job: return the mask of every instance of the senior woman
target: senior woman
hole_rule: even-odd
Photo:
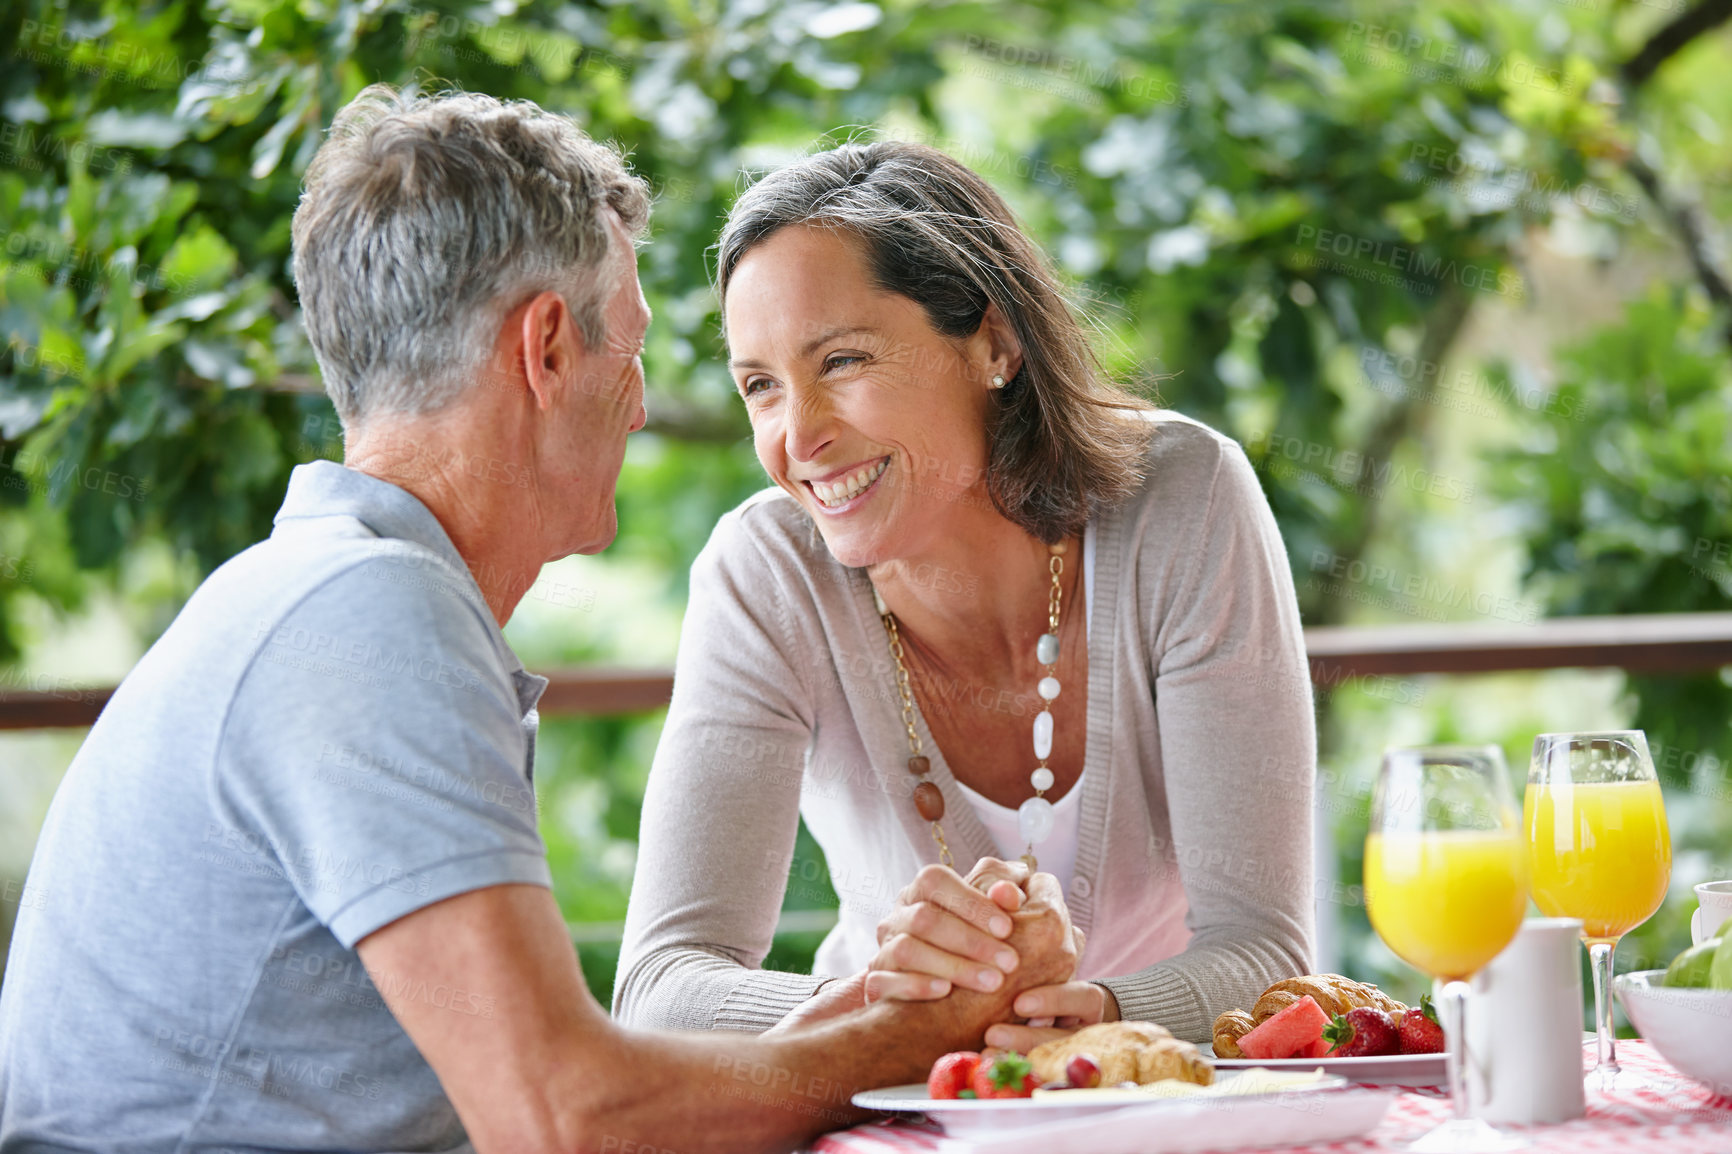
[[[1191,420],[1156,410],[1106,382],[1047,262],[984,180],[938,150],[907,143],[872,143],[816,154],[768,176],[741,196],[719,241],[718,276],[731,369],[772,487],[723,517],[694,567],[669,714],[646,790],[638,865],[616,984],[615,1013],[633,1026],[757,1031],[869,997],[937,998],[953,986],[995,989],[1022,960],[998,940],[1009,926],[952,868],[1018,882],[1027,862],[1057,877],[1086,944],[1074,982],[1027,991],[988,1042],[1025,1048],[1059,1028],[1119,1017],[1148,1020],[1200,1041],[1220,1011],[1250,1005],[1269,983],[1309,969],[1312,944],[1311,790],[1316,769],[1311,698],[1295,598],[1280,535],[1246,458],[1234,442]],[[765,971],[801,815],[827,858],[841,912],[809,975]],[[998,884],[993,896],[1014,906],[1014,887]]]

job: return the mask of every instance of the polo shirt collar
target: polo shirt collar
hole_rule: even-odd
[[[360,521],[381,538],[401,539],[426,547],[467,575],[469,568],[436,517],[416,497],[396,485],[332,461],[319,460],[293,468],[284,501],[273,522],[280,527],[285,521],[346,515]]]
[[[547,678],[527,672],[490,613],[472,573],[437,518],[421,501],[400,487],[330,460],[318,460],[293,468],[283,503],[272,523],[278,528],[290,521],[345,516],[359,520],[380,538],[401,539],[429,548],[469,579],[483,618],[509,662],[509,673],[524,717],[535,709],[549,683]]]

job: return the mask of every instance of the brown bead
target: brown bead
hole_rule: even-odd
[[[943,818],[945,810],[945,803],[942,793],[936,785],[930,782],[922,782],[913,789],[913,800],[918,811],[925,820],[936,822]]]
[[[907,763],[909,772],[914,776],[922,777],[930,772],[930,762],[928,757],[918,755],[909,758]]]

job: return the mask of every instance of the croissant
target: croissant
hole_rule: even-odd
[[[1036,1046],[1028,1055],[1034,1074],[1043,1082],[1064,1081],[1069,1060],[1086,1053],[1098,1063],[1102,1086],[1115,1086],[1124,1081],[1146,1084],[1172,1078],[1198,1085],[1211,1085],[1214,1070],[1193,1044],[1174,1038],[1168,1030],[1148,1022],[1122,1021],[1088,1026],[1069,1036]]]
[[[1257,1025],[1251,1014],[1242,1010],[1228,1010],[1216,1018],[1213,1028],[1213,1045],[1216,1056],[1222,1058],[1237,1059],[1244,1056],[1237,1046],[1237,1040]]]
[[[1375,985],[1357,982],[1338,974],[1314,974],[1284,980],[1271,985],[1258,1000],[1252,1011],[1253,1022],[1260,1024],[1307,995],[1311,996],[1323,1011],[1332,1018],[1355,1008],[1374,1007],[1397,1017],[1405,1013],[1409,1007],[1384,993]]]

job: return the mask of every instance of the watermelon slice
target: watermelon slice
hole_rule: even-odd
[[[1326,1038],[1320,1037],[1308,1047],[1296,1054],[1294,1057],[1308,1059],[1318,1059],[1327,1056],[1332,1047],[1331,1043]]]
[[[1314,1044],[1322,1040],[1322,1034],[1330,1019],[1313,998],[1307,995],[1268,1019],[1238,1040],[1239,1049],[1248,1058],[1256,1060],[1278,1060],[1296,1057],[1310,1057]]]

